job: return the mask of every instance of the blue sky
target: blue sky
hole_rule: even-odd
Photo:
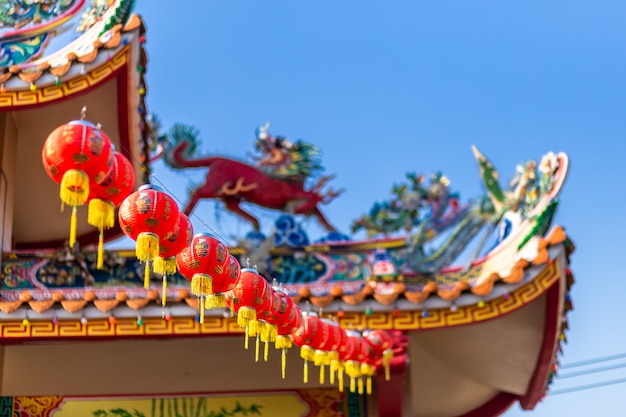
[[[253,149],[255,127],[271,120],[273,133],[314,143],[322,148],[326,173],[338,174],[332,185],[348,190],[323,210],[342,232],[374,203],[388,198],[392,183],[404,181],[405,172],[442,170],[465,201],[483,192],[470,145],[476,144],[507,179],[519,163],[551,151],[564,151],[571,157],[571,171],[561,197],[561,204],[555,223],[563,225],[578,246],[571,263],[577,281],[572,292],[575,309],[569,316],[571,328],[562,363],[626,352],[623,301],[626,289],[622,260],[626,252],[623,180],[626,176],[626,47],[626,2],[614,1],[478,1],[428,2],[413,0],[380,2],[358,1],[198,1],[173,2],[138,0],[135,8],[147,24],[148,77],[148,109],[158,114],[166,128],[177,122],[195,125],[202,132],[202,153],[242,158]],[[622,416],[626,414],[625,384],[548,397],[531,413],[512,408],[505,416]],[[245,234],[249,227],[205,201],[195,210],[205,223],[226,237]],[[187,178],[157,163],[155,174],[180,200],[186,200],[184,184],[201,181],[202,171]],[[555,382],[553,390],[626,376],[623,369]],[[271,226],[273,213],[257,211],[264,226]]]

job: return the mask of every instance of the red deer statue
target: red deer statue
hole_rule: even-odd
[[[201,199],[220,199],[227,209],[251,222],[255,231],[260,231],[260,225],[258,219],[240,207],[240,203],[247,202],[263,207],[290,213],[316,217],[323,227],[329,231],[336,231],[320,210],[319,203],[329,203],[343,191],[328,190],[322,193],[322,188],[334,176],[323,176],[309,189],[305,188],[306,175],[277,176],[251,165],[224,157],[212,156],[201,158],[193,158],[198,144],[197,138],[198,134],[196,129],[177,124],[172,129],[168,138],[168,144],[164,156],[166,163],[174,169],[197,168],[209,168],[204,182],[190,192],[190,198],[184,210],[188,216]]]

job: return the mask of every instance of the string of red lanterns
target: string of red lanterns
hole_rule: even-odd
[[[263,358],[267,361],[270,342],[274,344],[276,349],[281,351],[281,376],[285,379],[287,350],[296,344],[304,363],[304,383],[308,382],[309,367],[311,363],[320,368],[320,384],[325,383],[325,373],[328,366],[330,384],[337,382],[339,390],[344,391],[344,376],[348,375],[350,392],[372,393],[372,379],[378,367],[384,367],[386,380],[390,378],[389,366],[393,356],[391,336],[383,330],[345,330],[335,321],[319,317],[316,313],[302,311],[280,286],[271,284],[253,268],[241,268],[239,262],[219,239],[207,233],[194,234],[193,227],[187,216],[180,211],[174,199],[158,186],[146,183],[132,193],[135,181],[132,165],[126,157],[115,151],[109,139],[98,126],[86,121],[84,108],[82,118],[58,127],[46,139],[42,153],[43,165],[49,176],[60,185],[60,199],[72,208],[69,244],[72,248],[76,240],[76,207],[89,202],[88,223],[98,228],[100,236],[98,246],[98,268],[102,267],[103,231],[114,226],[116,207],[121,230],[130,238],[136,241],[136,257],[145,264],[144,287],[148,289],[150,282],[150,268],[163,278],[162,305],[165,306],[167,275],[179,274],[190,281],[191,292],[198,297],[199,321],[204,324],[205,310],[228,307],[245,333],[244,346],[248,350],[250,337],[256,337],[255,361],[259,361],[260,343],[264,344]]]

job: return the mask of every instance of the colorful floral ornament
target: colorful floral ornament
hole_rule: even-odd
[[[77,214],[77,207],[85,204],[88,200],[90,183],[99,184],[107,177],[113,164],[113,156],[111,140],[97,126],[85,120],[85,109],[83,109],[82,119],[69,122],[54,129],[47,138],[44,144],[42,152],[42,159],[43,165],[49,177],[60,185],[59,195],[62,202],[72,207],[70,226],[69,246],[73,247],[76,241]]]
[[[118,219],[123,232],[129,237],[136,241],[136,255],[139,260],[146,262],[144,281],[144,287],[149,288],[150,272],[150,261],[154,261],[159,255],[159,241],[170,237],[177,232],[179,217],[179,210],[177,204],[170,196],[157,186],[148,184],[142,186],[123,201],[118,212]]]
[[[111,228],[115,225],[115,210],[132,191],[135,185],[135,176],[132,163],[122,154],[113,150],[113,162],[111,170],[104,180],[99,184],[94,182],[90,184],[88,214],[87,220],[89,224],[98,228],[99,234],[97,269],[103,269],[104,237],[103,230]]]
[[[176,263],[180,274],[191,282],[191,292],[199,298],[200,322],[204,324],[205,301],[206,297],[214,293],[214,287],[219,289],[219,282],[228,270],[230,262],[230,255],[226,246],[212,235],[205,233],[199,233],[194,236],[189,245],[176,255]]]

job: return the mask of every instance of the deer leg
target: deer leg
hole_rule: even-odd
[[[239,200],[230,198],[232,199],[223,199],[225,205],[227,209],[245,219],[251,222],[255,231],[258,232],[260,231],[260,225],[258,220],[253,216],[249,213],[245,211],[239,206],[240,202]]]
[[[184,210],[184,214],[188,216],[189,216],[199,201],[200,199],[199,188],[197,188],[190,194],[190,199],[187,204]]]
[[[336,228],[330,224],[324,215],[318,207],[317,206],[311,211],[311,215],[315,216],[318,220],[321,225],[329,232],[336,232]]]

